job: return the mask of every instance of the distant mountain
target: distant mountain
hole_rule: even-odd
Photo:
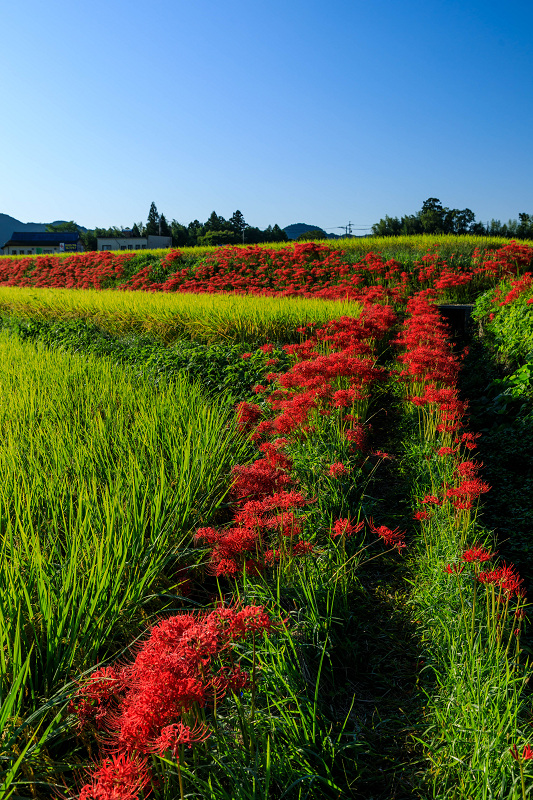
[[[59,220],[49,223],[24,223],[6,214],[0,213],[0,247],[9,240],[13,232],[45,232],[48,224],[57,225],[67,221]],[[85,231],[87,229],[79,226],[81,230]]]
[[[288,226],[283,229],[289,238],[293,240],[303,233],[313,230],[318,230],[324,233],[325,237],[331,239],[340,238],[334,234],[325,232],[320,226],[301,223],[296,223]]]

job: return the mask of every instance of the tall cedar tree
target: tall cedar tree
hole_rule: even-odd
[[[147,223],[145,230],[145,235],[159,235],[159,220],[160,218],[156,206],[154,202],[152,202],[150,208],[148,216]]]

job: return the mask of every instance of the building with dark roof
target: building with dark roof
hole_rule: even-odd
[[[128,235],[120,237],[97,237],[97,250],[101,251],[120,250],[160,249],[172,248],[172,240],[170,236],[149,235],[145,237],[133,237]],[[125,231],[126,235],[129,232]]]
[[[74,252],[83,251],[83,248],[79,232],[55,232],[51,233],[31,232],[13,232],[11,237],[2,247],[3,255],[10,255],[25,256],[66,252]]]

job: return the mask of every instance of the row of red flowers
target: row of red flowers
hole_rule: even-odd
[[[413,261],[407,267],[396,259],[386,259],[380,254],[370,252],[355,262],[348,253],[322,244],[312,243],[295,244],[276,250],[256,246],[247,248],[233,247],[220,248],[196,262],[176,249],[160,258],[146,262],[147,256],[133,253],[95,252],[69,255],[65,257],[47,256],[3,259],[0,265],[0,285],[66,288],[118,288],[132,290],[205,293],[226,292],[357,300],[383,296],[394,302],[407,298],[413,291],[431,287],[440,293],[461,292],[462,288],[472,285],[477,293],[506,276],[516,276],[533,263],[533,248],[513,242],[496,250],[485,253],[476,251],[471,259],[453,255],[444,260],[436,253],[429,253]],[[135,269],[139,257],[141,266]]]
[[[449,462],[442,473],[453,478],[433,487],[431,493],[419,498],[419,509],[414,516],[421,523],[423,538],[429,548],[431,516],[438,513],[448,528],[455,531],[462,546],[453,562],[445,565],[445,572],[455,580],[462,613],[455,619],[464,637],[467,659],[479,658],[481,653],[493,652],[498,659],[511,659],[505,667],[509,681],[509,668],[517,664],[526,600],[522,579],[513,564],[488,564],[496,559],[496,554],[478,542],[466,548],[466,537],[472,529],[471,522],[479,496],[491,489],[489,485],[478,477],[482,464],[465,457],[465,449],[469,453],[476,448],[477,435],[465,430],[466,404],[459,399],[457,384],[460,362],[450,346],[437,309],[430,301],[432,292],[421,292],[408,302],[408,315],[397,341],[405,350],[400,356],[403,377],[411,392],[407,400],[418,410],[421,436],[440,445],[427,459],[436,458]],[[531,746],[525,743],[520,754],[517,744],[510,746],[510,754],[519,764],[523,800],[527,797],[523,762],[533,758]],[[503,305],[516,299],[532,282],[527,274],[523,279],[514,281],[511,290],[503,300],[497,295],[495,301]],[[482,647],[476,650],[479,637],[484,639]],[[485,593],[480,602],[479,591]],[[466,601],[465,591],[470,592]]]
[[[390,306],[367,305],[358,319],[346,318],[334,320],[320,328],[311,327],[309,338],[299,345],[288,345],[284,348],[294,360],[287,373],[268,373],[265,385],[256,385],[255,390],[263,399],[262,405],[243,402],[237,407],[237,416],[241,430],[252,434],[252,439],[257,442],[261,457],[249,466],[234,466],[232,495],[235,510],[232,523],[223,529],[199,528],[196,538],[210,549],[212,572],[218,576],[239,576],[244,569],[252,573],[311,554],[315,546],[306,534],[306,509],[315,501],[302,493],[291,471],[292,461],[289,452],[292,443],[314,434],[315,428],[327,420],[346,443],[353,456],[359,457],[366,449],[366,434],[362,410],[368,401],[373,383],[388,376],[386,371],[375,364],[374,342],[387,334],[396,320]],[[362,530],[363,524],[342,518],[333,523],[330,533],[333,538],[342,535],[345,539]],[[350,465],[335,461],[328,467],[328,475],[336,479],[350,472]],[[373,532],[391,545],[393,538],[389,529],[372,527]],[[392,546],[402,547],[401,539],[395,539]]]

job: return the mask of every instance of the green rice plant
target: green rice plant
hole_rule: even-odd
[[[282,298],[257,296],[130,292],[60,289],[43,289],[20,287],[0,287],[0,312],[40,319],[83,319],[115,335],[148,334],[168,344],[179,339],[189,339],[206,343],[221,342],[273,342],[298,341],[297,327],[314,322],[321,323],[344,315],[358,317],[361,305],[347,301],[329,301],[301,298]]]
[[[200,388],[181,377],[158,390],[103,359],[78,357],[21,344],[3,334],[0,338],[0,618],[0,698],[10,705],[10,715],[25,720],[68,679],[121,649],[125,638],[130,640],[148,614],[144,606],[159,595],[158,579],[166,565],[180,559],[191,542],[191,532],[218,511],[228,490],[231,465],[247,461],[248,441],[236,433],[232,411],[221,401],[207,400]],[[4,770],[10,776],[27,742],[23,733]],[[180,575],[166,585],[165,594],[179,595]],[[23,760],[27,766],[32,759],[29,750]],[[165,602],[162,596],[155,607],[161,608]]]

